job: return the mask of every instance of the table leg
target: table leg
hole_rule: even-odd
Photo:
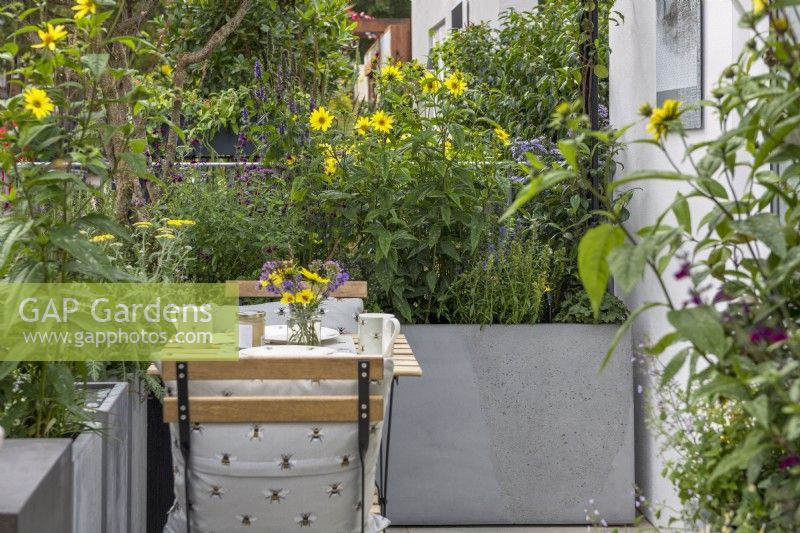
[[[388,469],[390,454],[391,435],[393,411],[393,407],[395,396],[395,388],[399,380],[395,377],[392,381],[390,389],[390,397],[386,430],[386,435],[382,443],[379,460],[380,462],[380,485],[378,489],[379,495],[379,502],[381,509],[381,514],[386,517],[388,480]]]

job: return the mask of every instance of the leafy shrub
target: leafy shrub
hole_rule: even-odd
[[[622,324],[628,316],[628,309],[621,300],[612,294],[606,293],[603,298],[600,308],[599,315],[595,318],[589,298],[584,291],[575,291],[560,303],[560,308],[553,321],[559,323],[576,323],[591,324],[595,323],[606,324]]]
[[[216,173],[187,173],[185,182],[176,184],[154,205],[148,207],[152,218],[184,218],[193,220],[195,224],[186,235],[186,241],[198,259],[187,264],[187,273],[190,280],[197,282],[222,282],[235,279],[255,279],[266,258],[285,258],[291,256],[292,244],[301,241],[300,234],[306,230],[299,221],[299,212],[288,209],[287,186],[282,177],[267,169],[259,168],[246,171],[237,178]]]
[[[453,323],[480,324],[532,324],[540,321],[548,304],[544,297],[551,287],[560,283],[558,268],[561,261],[548,246],[542,245],[536,241],[513,237],[502,243],[458,277],[450,286],[440,312],[446,321]]]

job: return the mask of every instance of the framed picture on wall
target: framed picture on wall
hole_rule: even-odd
[[[702,0],[656,0],[657,6],[656,50],[656,100],[659,107],[667,99],[681,100],[685,105],[700,101],[703,97],[703,31]],[[693,110],[682,114],[683,127],[687,129],[703,128],[703,116],[701,110]]]

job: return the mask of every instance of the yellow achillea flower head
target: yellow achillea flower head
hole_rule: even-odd
[[[382,79],[389,81],[402,81],[404,78],[403,74],[401,70],[397,64],[390,64],[383,67],[380,74]]]
[[[311,304],[314,300],[315,296],[312,290],[308,289],[304,289],[296,294],[295,297],[296,303],[303,305]]]
[[[362,136],[367,134],[370,128],[370,119],[367,117],[359,117],[355,125],[355,129],[357,134],[362,135]]]
[[[115,239],[114,235],[110,234],[101,234],[96,236],[95,236],[90,239],[90,242],[97,243],[110,241]]]
[[[761,14],[768,6],[769,2],[768,0],[753,0],[752,5],[753,3],[753,13],[757,15]]]
[[[496,127],[494,130],[495,135],[502,144],[506,145],[510,144],[510,136],[507,131],[500,127]]]
[[[174,234],[175,233],[167,232],[163,232],[156,234],[155,238],[158,239],[166,239],[171,240],[176,238]]]
[[[29,88],[24,93],[25,108],[32,112],[37,119],[41,119],[50,115],[55,108],[53,103],[45,91],[37,88]]]
[[[136,228],[149,228],[153,226],[152,222],[146,221],[138,221],[131,224]]]
[[[63,25],[58,25],[54,26],[47,22],[47,31],[38,30],[38,35],[42,42],[32,45],[32,48],[47,48],[53,51],[56,49],[56,42],[64,39],[67,35]]]
[[[371,120],[372,127],[378,132],[383,133],[389,133],[393,126],[394,118],[382,111],[377,111],[372,115]]]
[[[168,219],[166,223],[170,226],[178,227],[185,226],[189,225],[190,226],[196,225],[196,222],[192,220],[180,219]]]
[[[160,67],[160,72],[165,76],[170,76],[173,72],[173,68],[171,65],[167,64],[162,64]]]
[[[333,120],[333,116],[323,107],[319,107],[311,113],[309,120],[309,124],[312,129],[318,131],[327,131],[332,126]]]
[[[335,174],[338,167],[338,160],[334,157],[326,157],[325,160],[324,171],[326,175],[331,175]]]
[[[95,14],[97,10],[97,6],[94,0],[76,0],[76,5],[70,8],[76,12],[74,17],[77,21],[86,16]]]
[[[435,93],[440,89],[441,85],[440,81],[433,73],[427,72],[420,80],[420,86],[423,92],[428,93]]]
[[[652,135],[655,140],[659,140],[667,134],[668,130],[668,122],[678,119],[681,114],[681,102],[675,100],[669,99],[664,102],[662,106],[653,110],[646,130]]]
[[[295,302],[295,295],[289,292],[284,292],[281,297],[281,301],[280,299],[281,304],[287,305],[294,304]]]
[[[453,72],[447,79],[444,83],[449,92],[454,96],[458,96],[462,95],[465,91],[467,87],[466,83],[465,83],[463,74],[459,72]]]

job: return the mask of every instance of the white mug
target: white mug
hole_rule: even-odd
[[[400,323],[392,314],[378,313],[363,313],[358,315],[358,328],[359,352],[365,354],[380,354],[384,356],[391,356],[395,340],[400,331]]]

